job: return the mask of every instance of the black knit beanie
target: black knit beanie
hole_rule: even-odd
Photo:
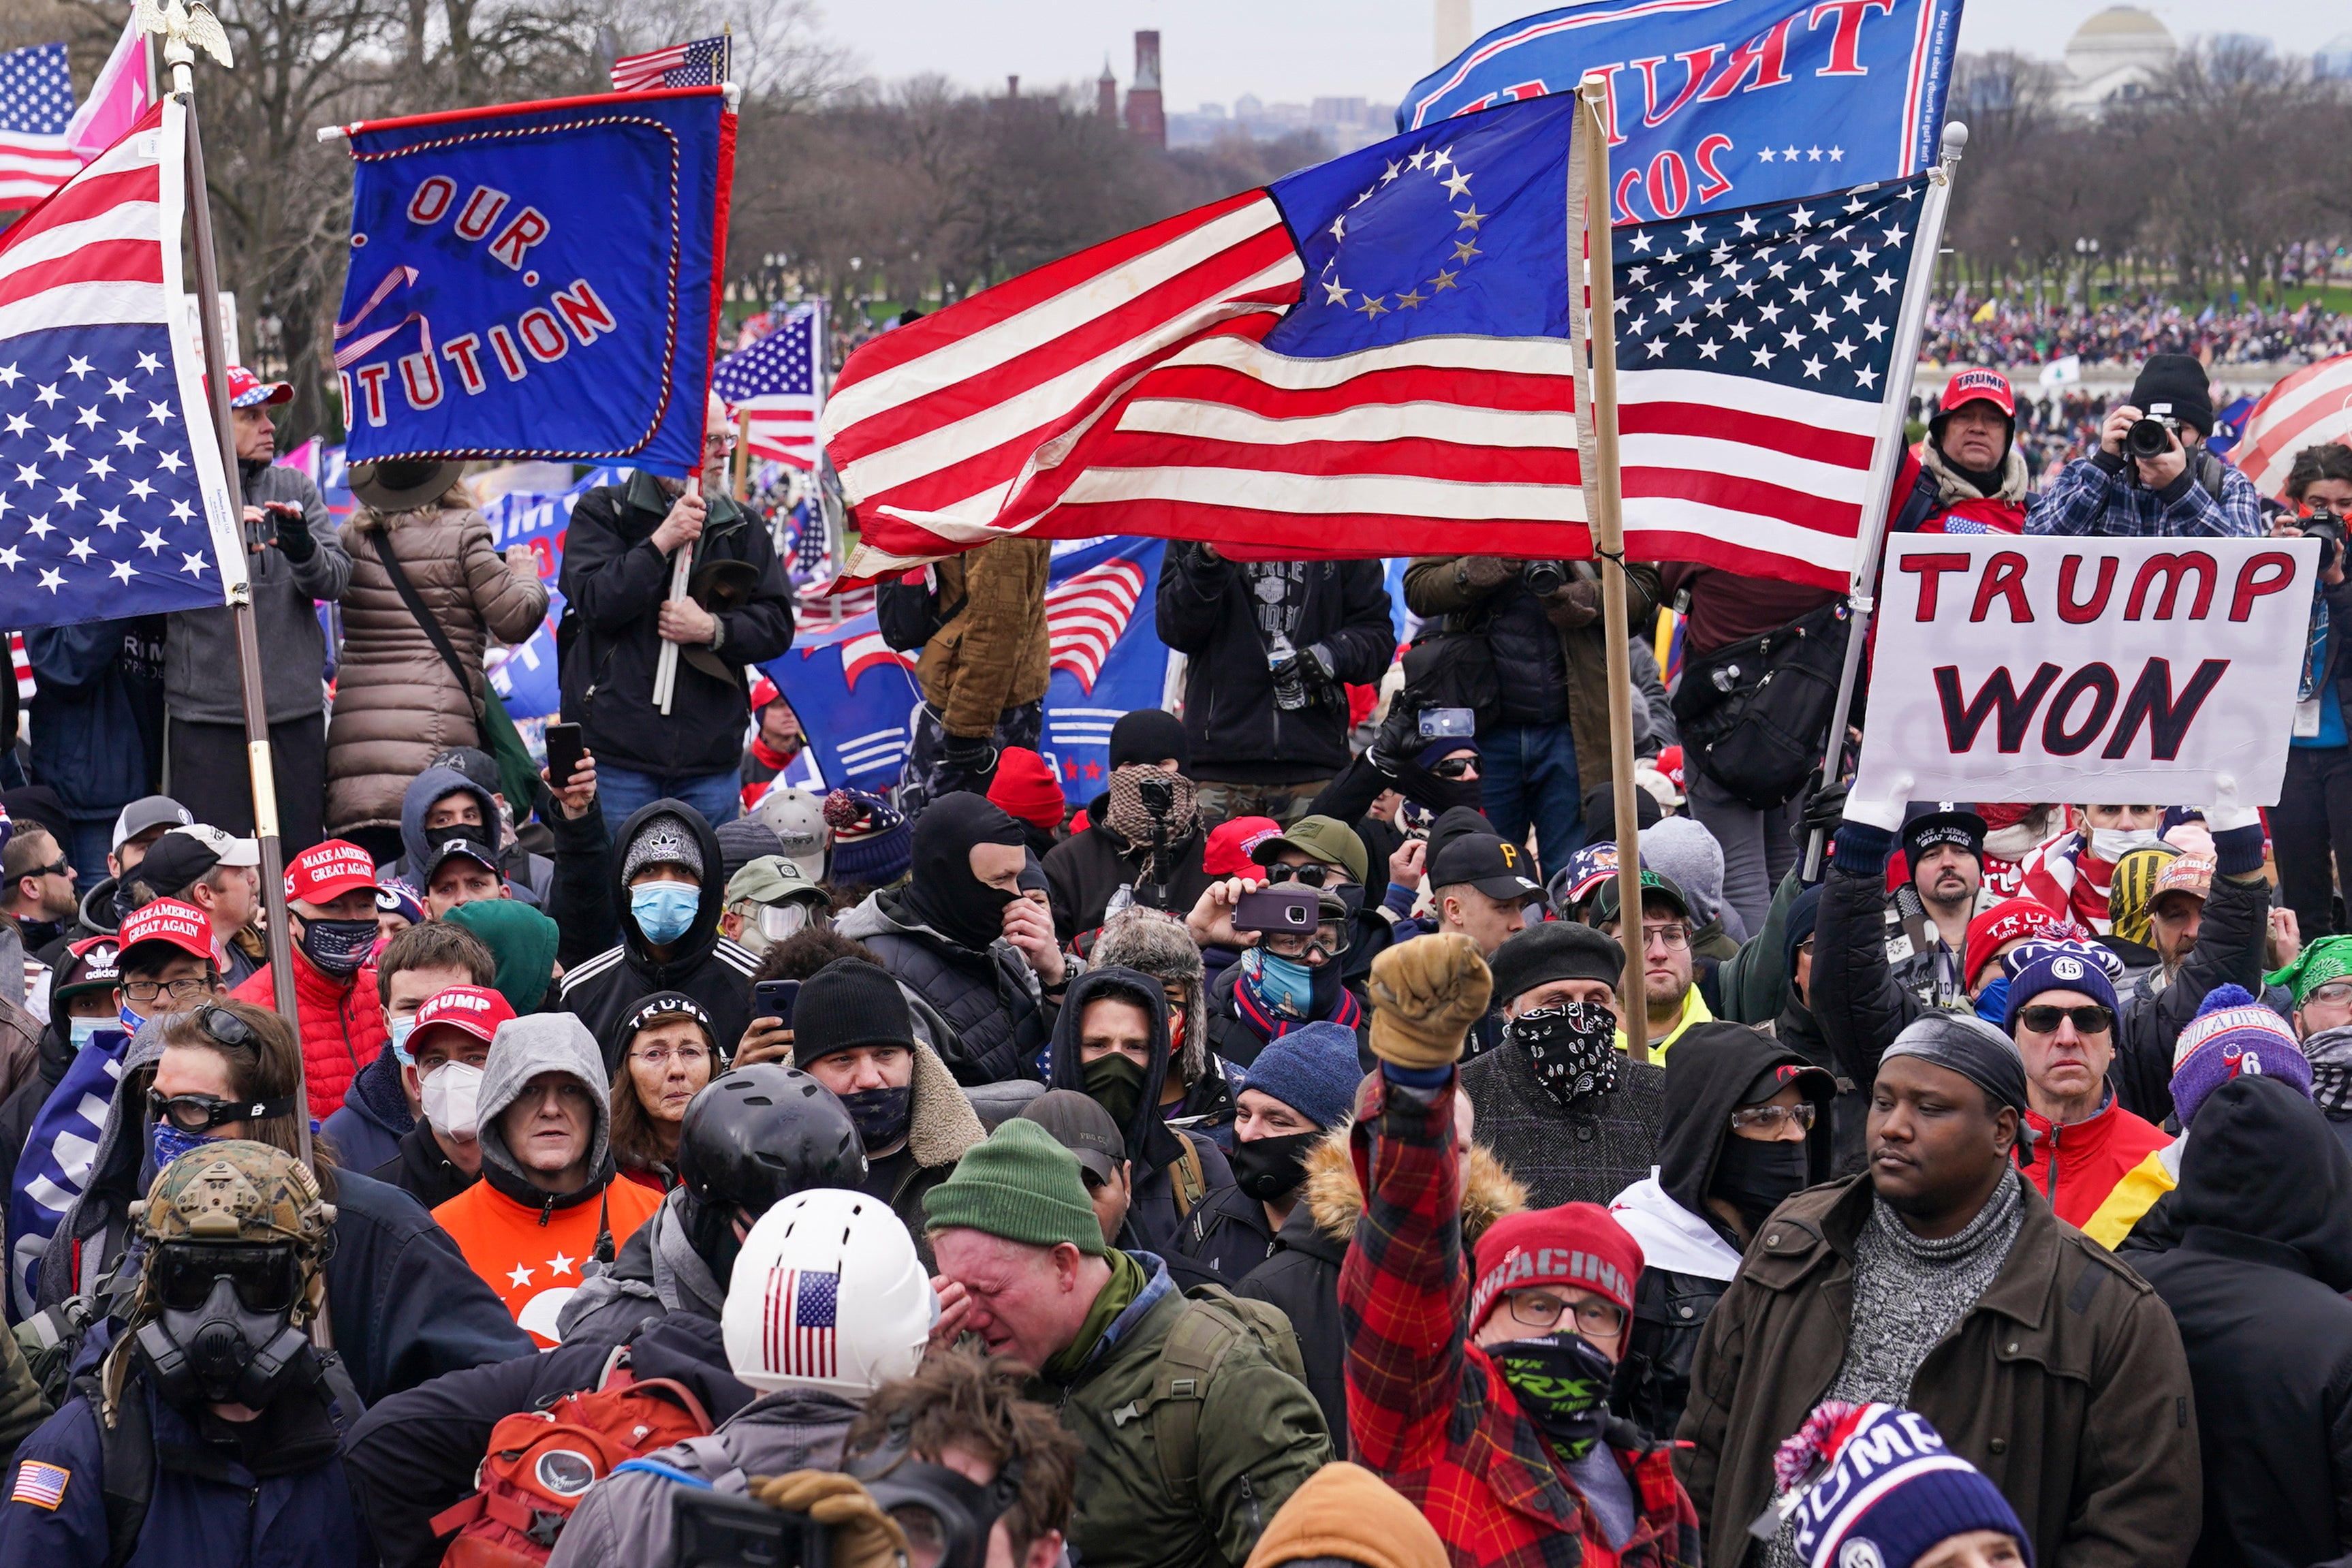
[[[2151,355],[2138,373],[2130,395],[2131,404],[2146,415],[2154,416],[2162,405],[2176,418],[2208,437],[2213,432],[2215,420],[2209,379],[2204,366],[2197,358],[2181,353]]]
[[[910,1011],[896,980],[879,965],[861,957],[844,957],[832,962],[805,982],[794,1004],[793,1064],[803,1068],[832,1053],[860,1046],[894,1046],[907,1049],[915,1043]]]
[[[1133,763],[1158,763],[1171,757],[1177,761],[1180,773],[1189,766],[1189,745],[1181,720],[1161,709],[1141,709],[1129,711],[1114,723],[1109,739],[1109,764],[1114,768]]]

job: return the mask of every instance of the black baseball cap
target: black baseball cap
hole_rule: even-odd
[[[142,882],[161,896],[175,896],[220,865],[250,866],[258,862],[257,841],[236,838],[213,826],[194,825],[173,829],[155,840],[137,867],[130,874],[132,880]]]
[[[488,842],[488,829],[466,823],[432,830],[426,858],[425,880],[429,884],[432,878],[449,858],[462,856],[472,859],[495,873],[504,875],[497,852]]]
[[[1108,1110],[1091,1096],[1072,1089],[1051,1089],[1033,1100],[1019,1112],[1020,1118],[1037,1123],[1076,1157],[1083,1168],[1099,1181],[1108,1181],[1127,1156],[1120,1131]]]
[[[1492,834],[1465,834],[1453,838],[1440,850],[1429,871],[1428,885],[1433,889],[1465,884],[1493,899],[1521,903],[1542,895],[1542,886],[1527,874],[1532,864],[1524,848]]]

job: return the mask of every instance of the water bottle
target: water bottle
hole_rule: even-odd
[[[1309,697],[1302,673],[1300,657],[1286,634],[1276,633],[1269,641],[1267,655],[1269,671],[1272,678],[1277,709],[1287,711],[1298,710],[1307,705]]]

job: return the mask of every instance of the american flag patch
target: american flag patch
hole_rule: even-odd
[[[11,1501],[31,1504],[53,1511],[58,1508],[70,1478],[70,1471],[67,1468],[38,1461],[25,1460],[20,1465],[11,1496]]]
[[[771,1271],[763,1317],[770,1371],[784,1376],[827,1378],[836,1375],[836,1320],[839,1283],[838,1271],[822,1272],[778,1268]]]

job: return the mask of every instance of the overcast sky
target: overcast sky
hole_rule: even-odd
[[[1265,101],[1304,101],[1317,96],[1357,96],[1391,103],[1433,63],[1431,0],[821,0],[824,34],[854,52],[863,71],[886,79],[940,71],[969,85],[1000,90],[1008,73],[1037,87],[1097,78],[1107,52],[1123,88],[1133,75],[1132,32],[1153,26],[1161,32],[1166,106],[1182,111],[1253,92]],[[2287,50],[2305,54],[2352,31],[2352,13],[2338,0],[2234,0],[2227,8],[2172,3],[2148,5],[2179,37],[2230,28],[2268,36]],[[1960,39],[1964,50],[2011,49],[2055,59],[2074,28],[2101,7],[2103,0],[1969,0]],[[1473,0],[1480,31],[1544,7],[1508,0]]]

